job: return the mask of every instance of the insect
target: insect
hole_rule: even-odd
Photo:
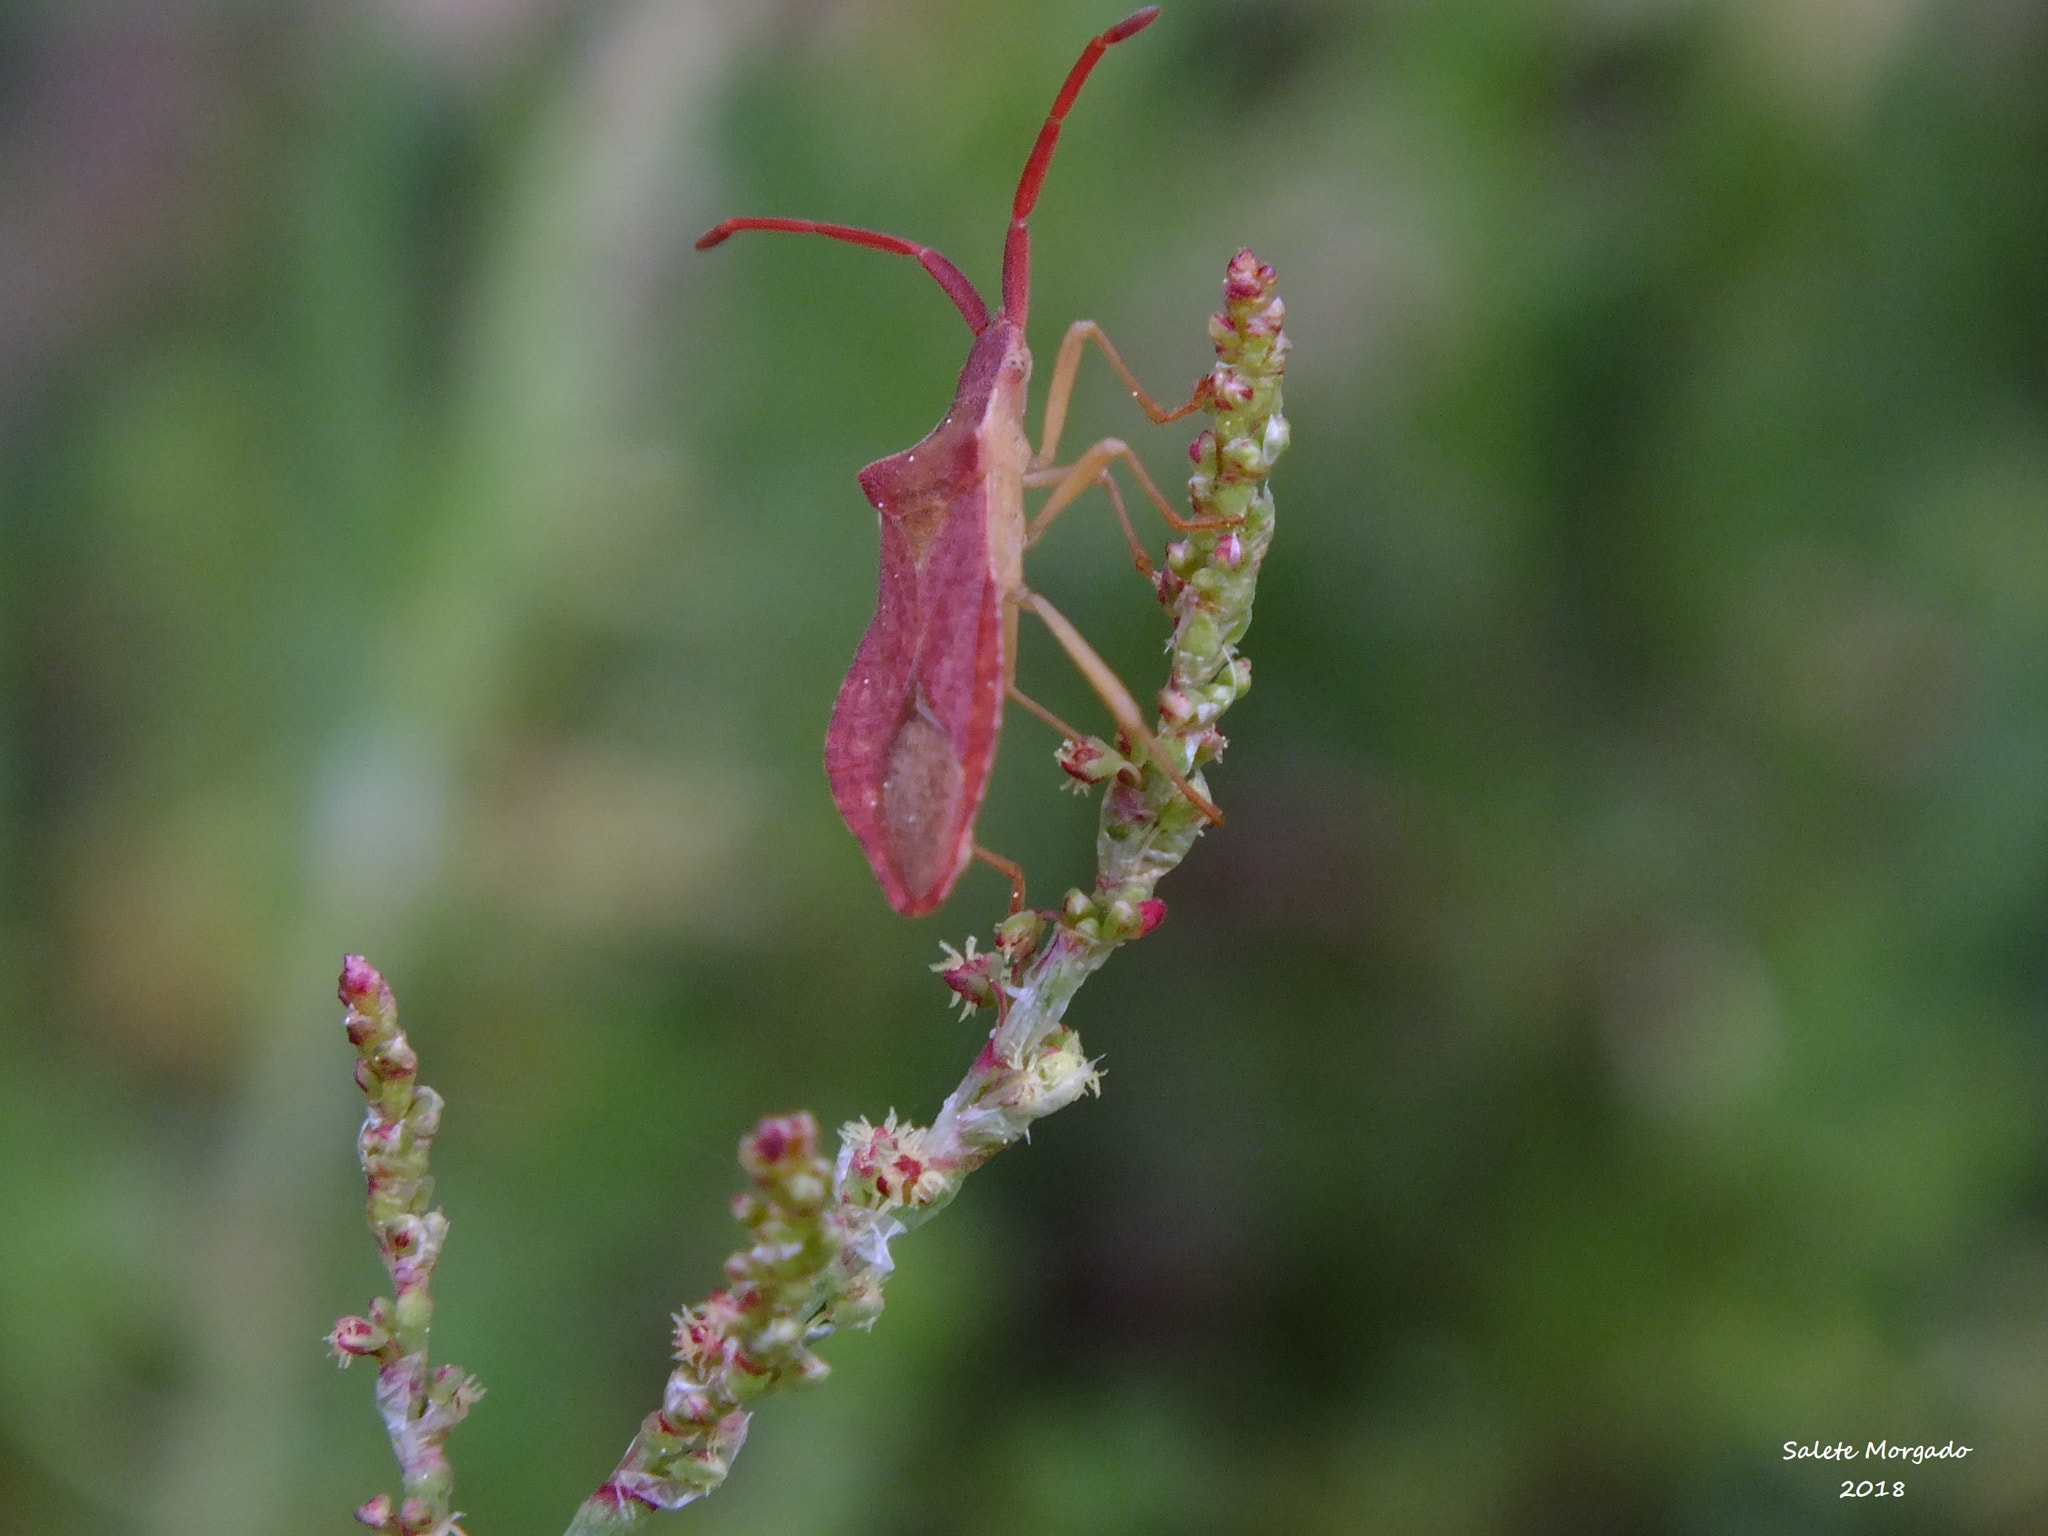
[[[1159,8],[1149,5],[1089,41],[1070,71],[1030,152],[1014,195],[1001,272],[1001,306],[993,315],[969,279],[941,253],[900,237],[842,225],[775,217],[728,218],[695,242],[706,250],[745,230],[812,234],[916,259],[957,307],[975,337],[949,411],[922,442],[863,468],[858,481],[879,515],[881,549],[878,606],[835,703],[824,755],[832,795],[893,907],[907,916],[925,914],[945,899],[969,862],[977,857],[1011,879],[1013,912],[1023,905],[1023,872],[975,842],[973,829],[994,760],[1006,698],[1015,701],[1071,739],[1080,735],[1016,688],[1018,616],[1027,609],[1043,622],[1127,734],[1212,824],[1223,818],[1157,745],[1129,691],[1066,618],[1023,580],[1023,553],[1089,486],[1105,486],[1140,572],[1152,573],[1109,466],[1120,461],[1177,531],[1206,524],[1177,515],[1125,442],[1105,437],[1065,466],[1055,460],[1083,346],[1094,341],[1151,421],[1166,424],[1196,409],[1201,392],[1171,411],[1149,397],[1094,321],[1078,320],[1066,331],[1050,378],[1039,447],[1032,451],[1024,423],[1031,358],[1025,339],[1029,291],[1029,222],[1068,111],[1103,53],[1155,21]],[[1050,488],[1048,501],[1027,520],[1025,489]]]

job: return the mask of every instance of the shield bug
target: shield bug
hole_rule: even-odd
[[[1065,333],[1049,383],[1039,446],[1034,453],[1024,425],[1031,360],[1025,338],[1029,290],[1029,222],[1068,111],[1103,53],[1155,21],[1158,7],[1146,7],[1090,40],[1069,72],[1033,145],[1014,195],[1001,272],[1001,306],[993,315],[969,279],[941,253],[897,236],[842,225],[779,217],[737,217],[718,224],[695,243],[706,250],[745,230],[812,234],[916,259],[956,306],[975,336],[949,411],[922,442],[862,469],[858,481],[879,515],[881,549],[878,606],[835,703],[824,755],[832,794],[892,906],[905,915],[925,914],[945,899],[969,861],[977,856],[1012,879],[1014,909],[1023,905],[1023,879],[1016,865],[976,845],[972,832],[994,759],[1006,699],[1013,699],[1073,740],[1080,734],[1016,689],[1018,615],[1027,609],[1041,620],[1104,702],[1118,726],[1213,824],[1223,818],[1159,746],[1127,688],[1063,615],[1023,581],[1023,553],[1082,492],[1098,483],[1106,489],[1141,573],[1152,571],[1109,468],[1120,461],[1176,530],[1202,525],[1176,513],[1125,442],[1106,437],[1063,466],[1056,454],[1084,345],[1093,341],[1150,419],[1163,425],[1194,410],[1201,392],[1174,410],[1152,400],[1093,321],[1076,321]],[[1046,504],[1027,519],[1025,489],[1049,488]]]

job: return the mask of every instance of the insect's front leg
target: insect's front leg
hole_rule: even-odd
[[[1030,489],[1051,484],[1054,492],[1029,525],[1026,540],[1027,549],[1041,537],[1047,526],[1091,484],[1101,483],[1109,489],[1133,551],[1141,556],[1141,570],[1149,568],[1109,472],[1110,465],[1121,459],[1169,526],[1181,534],[1193,529],[1230,526],[1231,519],[1183,517],[1175,511],[1127,443],[1111,436],[1095,443],[1071,466],[1046,466],[1026,472],[1023,484]]]
[[[1035,469],[1050,467],[1055,459],[1084,345],[1092,338],[1149,419],[1161,426],[1194,412],[1200,400],[1199,385],[1186,403],[1170,410],[1157,403],[1142,387],[1095,321],[1084,319],[1073,322],[1065,333],[1051,372],[1042,429],[1041,445],[1032,462]]]

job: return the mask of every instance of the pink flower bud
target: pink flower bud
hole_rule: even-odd
[[[386,1082],[399,1082],[417,1075],[418,1061],[416,1054],[401,1035],[381,1043],[366,1060],[375,1076]]]
[[[1165,919],[1167,912],[1167,905],[1162,899],[1150,898],[1137,903],[1140,922],[1139,933],[1141,937],[1158,927]]]
[[[1078,784],[1093,786],[1124,773],[1131,766],[1123,756],[1113,751],[1097,737],[1083,740],[1067,739],[1055,752],[1056,763]]]
[[[426,1248],[429,1237],[428,1228],[421,1218],[406,1213],[394,1219],[385,1228],[382,1235],[385,1252],[393,1259],[401,1260],[417,1256]]]
[[[371,1113],[367,1115],[358,1135],[358,1154],[367,1159],[388,1159],[396,1156],[404,1150],[405,1136],[405,1123],[401,1120],[384,1119],[381,1109],[373,1107]]]
[[[358,1507],[354,1512],[354,1518],[361,1524],[375,1530],[389,1531],[394,1529],[393,1504],[389,1494],[379,1494]]]
[[[1255,386],[1244,374],[1224,363],[1218,363],[1206,381],[1210,396],[1220,410],[1226,411],[1240,409],[1250,404],[1255,394]]]
[[[764,1118],[740,1144],[739,1159],[742,1167],[759,1182],[796,1169],[805,1161],[815,1156],[818,1136],[816,1122],[810,1114],[804,1112],[789,1116]]]
[[[1271,266],[1260,263],[1253,253],[1246,249],[1240,251],[1230,262],[1223,291],[1227,303],[1238,306],[1263,297],[1273,288],[1277,274]]]
[[[389,1331],[368,1319],[354,1316],[345,1316],[337,1321],[326,1340],[331,1353],[345,1366],[353,1359],[376,1356],[391,1343]]]
[[[1227,480],[1263,477],[1268,468],[1261,444],[1247,437],[1239,437],[1231,440],[1221,453],[1220,473]]]
[[[969,936],[964,953],[942,944],[944,959],[931,967],[955,994],[962,1006],[963,1014],[980,1008],[996,1006],[1000,1002],[1002,986],[1010,979],[1010,965],[1000,949],[978,953],[975,938]]]
[[[671,1377],[664,1391],[662,1413],[668,1433],[681,1434],[687,1431],[682,1427],[714,1423],[723,1410],[699,1384],[679,1374]]]
[[[1215,565],[1226,571],[1236,571],[1242,564],[1244,556],[1244,543],[1235,531],[1225,533],[1217,542],[1212,558]]]
[[[1276,297],[1245,320],[1243,330],[1249,336],[1269,337],[1278,335],[1283,328],[1285,317],[1285,306],[1282,300]]]
[[[387,983],[380,973],[362,956],[351,954],[345,957],[338,987],[339,1000],[352,1009],[370,1011],[379,1004],[388,1005],[391,993]]]
[[[998,928],[996,933],[997,947],[1013,966],[1021,963],[1035,953],[1044,928],[1044,917],[1037,912],[1028,909],[1010,915]]]
[[[1274,268],[1265,265],[1247,249],[1231,256],[1231,264],[1223,282],[1223,298],[1238,303],[1260,297],[1274,285]]]

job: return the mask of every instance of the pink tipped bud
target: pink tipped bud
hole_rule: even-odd
[[[389,1531],[394,1530],[393,1504],[389,1494],[380,1494],[360,1505],[353,1513],[357,1522],[374,1530]]]
[[[402,1120],[390,1120],[382,1118],[380,1113],[375,1111],[365,1119],[358,1136],[358,1149],[363,1158],[375,1160],[388,1160],[397,1156],[404,1150],[406,1137],[406,1122]]]
[[[352,954],[345,956],[338,987],[339,1000],[351,1008],[359,1008],[368,1000],[389,995],[389,987],[381,975],[363,956]]]
[[[1243,304],[1263,297],[1270,292],[1276,281],[1276,274],[1273,268],[1260,262],[1250,250],[1244,248],[1229,263],[1223,291],[1226,301],[1234,305]]]
[[[382,1237],[385,1254],[396,1261],[417,1257],[429,1248],[430,1230],[423,1218],[407,1213],[392,1219],[383,1230]]]
[[[1285,302],[1276,296],[1244,320],[1243,332],[1248,336],[1261,337],[1277,336],[1283,328],[1285,317]]]
[[[407,1497],[401,1505],[398,1516],[398,1529],[407,1536],[425,1536],[438,1524],[433,1506],[427,1500],[416,1497]]]
[[[379,1043],[363,1061],[374,1077],[384,1082],[392,1083],[413,1079],[418,1073],[418,1057],[401,1035]]]
[[[1255,394],[1254,385],[1242,373],[1226,364],[1219,363],[1212,371],[1206,382],[1209,397],[1219,410],[1227,411],[1239,409],[1250,404]]]
[[[375,1356],[385,1349],[392,1340],[389,1331],[368,1319],[354,1316],[345,1316],[337,1321],[326,1340],[331,1354],[345,1366],[353,1359]]]
[[[1242,566],[1244,555],[1243,541],[1234,530],[1224,534],[1217,542],[1212,557],[1213,563],[1221,569],[1234,572]]]
[[[942,944],[945,958],[931,967],[954,993],[965,1014],[980,1008],[996,1006],[1000,999],[1002,986],[1010,979],[1010,962],[1000,949],[978,952],[975,938],[969,936],[964,953]]]
[[[739,1158],[742,1167],[759,1182],[795,1170],[816,1155],[818,1132],[816,1122],[808,1112],[788,1116],[764,1118],[740,1143]]]
[[[1216,437],[1212,431],[1205,429],[1192,440],[1188,449],[1188,456],[1193,464],[1200,466],[1208,459],[1212,459],[1216,448]]]
[[[1129,766],[1125,758],[1112,750],[1097,737],[1083,740],[1067,739],[1055,752],[1056,762],[1069,777],[1081,785],[1092,786],[1122,774]]]
[[[1010,915],[996,930],[997,947],[1008,961],[1014,965],[1022,962],[1036,952],[1044,926],[1044,918],[1040,913],[1028,909]]]
[[[1138,936],[1142,937],[1157,928],[1165,919],[1167,912],[1167,905],[1162,899],[1150,898],[1137,903],[1139,922]]]

